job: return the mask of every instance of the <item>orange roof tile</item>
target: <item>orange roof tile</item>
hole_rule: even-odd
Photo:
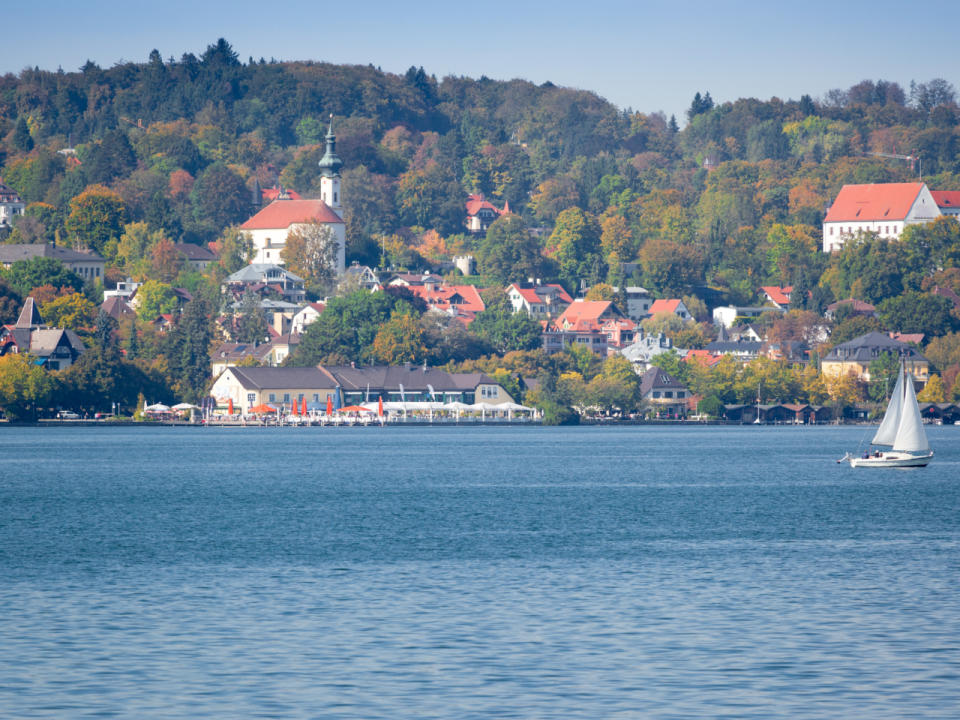
[[[425,285],[409,286],[412,293],[426,301],[429,306],[442,310],[449,310],[451,306],[456,305],[458,312],[471,313],[483,312],[485,305],[476,287],[471,285],[446,285],[429,290]]]
[[[601,319],[604,314],[610,312],[613,307],[612,301],[595,301],[577,300],[570,304],[562,314],[557,318],[556,326],[563,329],[585,331],[599,329]]]
[[[790,295],[793,289],[793,286],[786,286],[782,287],[774,286],[762,286],[760,289],[775,303],[779,305],[788,305],[790,302]]]
[[[342,224],[343,220],[321,200],[315,199],[308,200],[277,200],[261,210],[241,225],[241,229],[247,230],[268,229],[285,229],[296,223],[316,221],[324,223],[337,223]]]
[[[931,191],[931,194],[939,208],[944,209],[960,209],[960,191]]]
[[[510,286],[528,303],[539,303],[543,302],[543,298],[537,294],[537,288],[552,288],[556,290],[557,297],[562,301],[568,304],[573,302],[573,300],[564,288],[558,284],[550,284],[533,287],[523,287],[515,283]]]
[[[824,223],[854,221],[901,220],[905,219],[918,195],[923,187],[923,183],[884,183],[878,184],[844,185],[824,219]]]
[[[475,215],[482,209],[488,209],[499,215],[503,213],[489,202],[484,199],[482,195],[473,194],[468,196],[466,207],[467,214],[471,216]]]
[[[653,315],[664,312],[675,313],[681,301],[680,299],[658,299],[654,301],[649,310],[650,314]]]

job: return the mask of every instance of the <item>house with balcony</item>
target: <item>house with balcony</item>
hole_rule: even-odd
[[[269,263],[265,264],[255,263],[244,267],[226,278],[221,287],[221,294],[230,294],[238,301],[248,289],[264,296],[275,294],[289,303],[302,304],[305,300],[306,294],[303,279],[297,275],[278,265]]]
[[[536,282],[529,283],[514,283],[508,286],[505,290],[515,313],[523,311],[535,319],[540,320],[559,316],[574,300],[560,284],[540,284]]]
[[[661,368],[654,366],[642,375],[640,391],[642,400],[646,403],[654,417],[664,419],[685,417],[690,396],[689,390],[671,375]]]
[[[604,357],[612,351],[616,351],[633,342],[636,329],[635,323],[621,313],[611,301],[591,301],[576,299],[554,320],[544,321],[543,346],[548,353],[558,352],[574,344],[587,348]]]

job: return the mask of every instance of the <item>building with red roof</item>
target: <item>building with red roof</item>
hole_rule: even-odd
[[[940,216],[941,212],[931,192],[923,182],[910,183],[881,183],[843,186],[827,213],[823,223],[823,252],[839,251],[846,240],[862,232],[870,232],[886,238],[898,239],[907,225],[928,222]]]
[[[649,308],[649,314],[652,316],[662,313],[672,313],[685,320],[692,319],[692,315],[681,299],[656,299]]]
[[[960,191],[930,191],[942,215],[956,216],[960,216]]]
[[[547,318],[557,315],[574,301],[561,284],[523,284],[515,283],[508,286],[505,290],[515,312],[526,311],[532,318],[539,319]]]
[[[444,313],[455,317],[466,325],[473,321],[477,313],[481,312],[485,309],[485,305],[476,287],[469,285],[437,285],[429,282],[422,285],[413,285],[408,287],[411,293],[425,301],[429,310]]]
[[[466,202],[466,227],[472,233],[486,232],[487,228],[502,215],[510,212],[508,203],[501,210],[486,200],[482,194],[470,194]]]
[[[790,298],[793,288],[792,286],[786,286],[782,287],[774,286],[762,286],[759,290],[763,293],[767,300],[777,307],[783,309],[789,309]]]
[[[611,301],[590,301],[576,298],[556,320],[544,322],[543,345],[545,350],[550,353],[559,351],[573,344],[583,345],[603,357],[633,343],[636,333],[636,324],[621,313]]]
[[[326,152],[319,162],[321,195],[319,199],[294,198],[289,191],[279,193],[277,198],[241,225],[241,229],[249,233],[253,240],[254,250],[253,263],[282,265],[283,261],[280,254],[290,233],[310,223],[316,223],[328,227],[333,232],[337,245],[335,269],[339,275],[345,271],[345,228],[340,187],[340,169],[343,164],[335,152],[335,138],[331,125],[326,138]]]

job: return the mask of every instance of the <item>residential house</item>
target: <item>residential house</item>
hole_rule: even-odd
[[[425,301],[429,310],[446,314],[456,318],[467,325],[474,319],[477,313],[481,312],[485,309],[485,305],[476,287],[471,285],[448,285],[438,286],[431,282],[427,282],[422,285],[409,286],[411,293]]]
[[[281,195],[240,226],[242,230],[249,233],[253,241],[254,249],[253,262],[259,264],[282,264],[281,254],[290,233],[314,222],[330,229],[337,245],[334,269],[339,275],[345,271],[345,228],[340,187],[340,173],[343,163],[335,153],[335,139],[331,123],[326,139],[326,151],[319,163],[321,178],[319,199],[295,199]]]
[[[828,320],[833,320],[837,312],[841,307],[848,306],[850,315],[861,315],[871,317],[876,317],[876,309],[872,304],[852,298],[840,300],[830,304],[826,307],[824,315]]]
[[[101,308],[110,317],[119,323],[137,318],[136,317],[136,312],[122,297],[116,296],[111,296],[104,299]]]
[[[465,225],[470,233],[485,233],[491,224],[502,215],[510,212],[508,203],[502,211],[484,199],[482,194],[470,194],[466,202],[466,216]]]
[[[211,377],[217,377],[228,368],[243,364],[248,365],[252,363],[263,366],[272,367],[280,365],[295,348],[299,342],[299,336],[290,334],[272,336],[269,342],[241,343],[226,342],[221,344],[210,354],[211,362]]]
[[[686,387],[663,369],[653,365],[641,378],[640,391],[642,400],[647,403],[654,417],[661,418],[680,418],[686,415],[687,404],[690,394]]]
[[[103,295],[105,300],[112,297],[118,297],[128,301],[135,295],[136,290],[143,284],[128,278],[126,280],[117,282],[115,289],[109,290],[104,290]]]
[[[393,276],[387,284],[390,286],[398,286],[407,287],[422,286],[426,284],[431,284],[437,286],[442,285],[444,281],[442,276],[428,272],[422,273],[398,273]]]
[[[560,284],[542,284],[529,282],[525,284],[515,283],[508,286],[505,290],[515,313],[523,311],[535,319],[544,319],[557,316],[572,303],[573,299]]]
[[[91,282],[103,280],[105,264],[104,258],[91,251],[78,251],[48,243],[38,243],[36,244],[0,244],[0,265],[9,268],[13,263],[30,259],[36,257],[44,257],[59,260],[70,270],[78,275],[83,279]]]
[[[649,310],[650,317],[663,313],[671,313],[684,320],[693,320],[692,315],[681,299],[657,299],[650,305]]]
[[[28,353],[35,358],[37,363],[51,370],[61,370],[70,366],[84,353],[85,347],[82,341],[74,331],[60,328],[51,328],[44,324],[33,298],[28,297],[15,324],[0,326],[0,356],[12,353]]]
[[[649,291],[642,287],[638,286],[625,286],[626,315],[635,322],[639,322],[651,315],[651,307],[654,301]]]
[[[942,216],[943,215],[956,217],[960,220],[960,191],[931,191],[931,194]]]
[[[876,233],[881,238],[898,239],[907,225],[932,221],[942,214],[927,185],[921,182],[909,183],[888,183],[849,185],[843,186],[823,220],[823,252],[838,251],[847,240],[862,232]]]
[[[209,264],[217,261],[217,255],[207,248],[202,246],[191,243],[176,243],[175,248],[184,260],[184,262],[192,269],[201,272],[205,271]]]
[[[893,339],[886,334],[878,332],[871,332],[834,347],[821,361],[822,374],[836,377],[851,374],[866,382],[870,382],[869,364],[886,353],[903,359],[906,368],[921,385],[925,384],[929,376],[929,361],[912,346]]]
[[[636,325],[628,318],[624,317],[611,301],[591,301],[575,299],[557,319],[544,322],[543,347],[549,353],[557,352],[568,346],[575,344],[585,347],[602,356],[606,356],[610,351],[632,343]]]
[[[925,333],[912,333],[890,332],[889,335],[892,339],[902,343],[915,345],[916,346],[921,346],[925,338]]]
[[[9,228],[12,224],[14,218],[23,215],[25,208],[25,204],[17,192],[4,183],[0,182],[0,227],[4,227]]]
[[[362,266],[355,262],[350,267],[346,268],[344,275],[346,279],[355,282],[358,288],[368,290],[372,292],[382,288],[379,277],[373,269],[365,265]]]
[[[743,362],[748,362],[759,357],[763,343],[759,341],[741,339],[735,340],[730,340],[727,336],[724,326],[721,325],[717,340],[707,344],[705,350],[713,355],[730,355]]]
[[[756,318],[767,312],[774,312],[781,313],[785,312],[783,308],[772,306],[719,306],[714,308],[712,314],[713,324],[729,328],[733,327],[740,320],[746,318]]]
[[[671,339],[662,333],[654,334],[649,334],[639,329],[635,334],[633,343],[622,348],[619,352],[629,360],[638,374],[643,374],[650,366],[650,361],[656,356],[669,351],[674,348]]]
[[[244,267],[226,278],[220,290],[224,294],[231,293],[238,301],[247,289],[265,295],[274,292],[289,303],[302,304],[306,296],[303,279],[291,272],[275,264],[266,264],[254,263]]]
[[[792,286],[786,286],[782,287],[776,286],[761,286],[760,292],[767,302],[780,309],[785,310],[789,309],[791,295],[793,288]]]
[[[318,318],[325,308],[325,303],[319,302],[310,302],[294,314],[291,323],[291,332],[301,335],[305,332],[306,328]]]

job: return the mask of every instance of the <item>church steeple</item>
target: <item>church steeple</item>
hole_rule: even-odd
[[[326,147],[325,152],[319,163],[321,174],[325,177],[337,177],[343,164],[342,160],[337,155],[335,149],[335,136],[333,132],[332,125],[333,114],[330,114],[330,121],[326,138]]]
[[[326,137],[326,150],[319,163],[321,177],[320,182],[321,200],[325,203],[342,218],[341,192],[340,185],[340,170],[343,165],[342,161],[337,155],[335,149],[335,136],[333,132],[332,123],[333,117],[331,113],[330,123]]]

